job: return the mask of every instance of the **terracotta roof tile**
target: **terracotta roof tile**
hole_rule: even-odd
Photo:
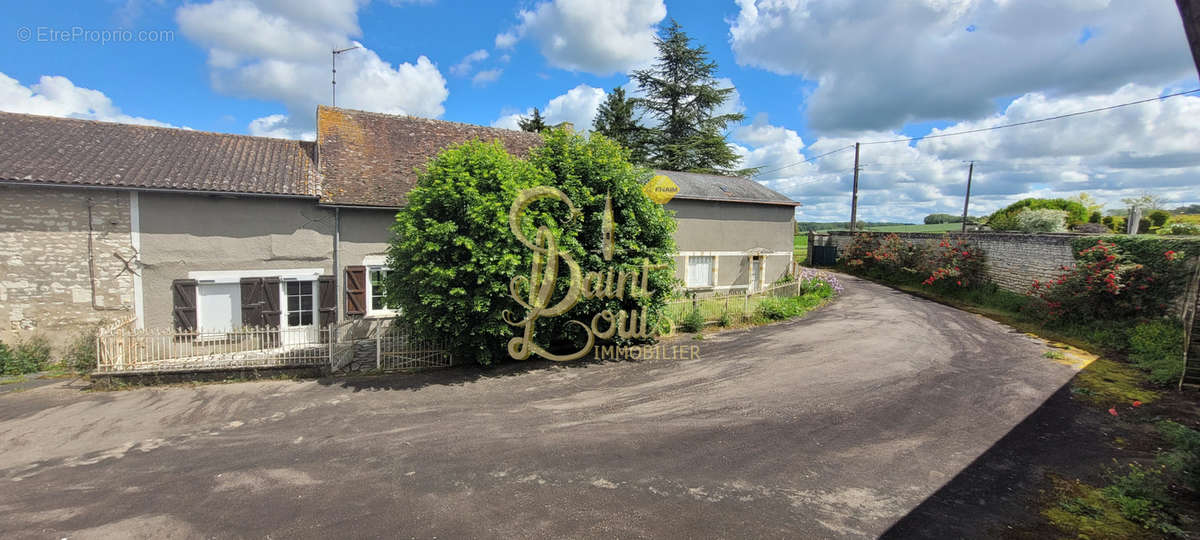
[[[415,185],[418,170],[439,152],[447,147],[474,139],[488,141],[499,140],[510,153],[524,157],[532,147],[541,143],[541,136],[531,133],[408,116],[399,116],[320,106],[317,113],[317,138],[319,145],[319,171],[323,181],[322,202],[333,204],[392,207],[402,206],[408,191]]]
[[[0,181],[158,189],[168,189],[316,197],[318,193],[314,163],[314,143],[288,140],[0,112]]]

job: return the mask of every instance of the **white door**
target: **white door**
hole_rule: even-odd
[[[749,287],[752,293],[760,290],[760,283],[762,279],[762,260],[753,256],[750,260],[750,280]]]
[[[315,302],[315,289],[313,281],[288,280],[281,282],[283,303],[281,333],[282,345],[318,343],[317,312]]]

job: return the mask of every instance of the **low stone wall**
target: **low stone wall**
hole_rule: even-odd
[[[1034,280],[1046,281],[1061,275],[1063,266],[1073,266],[1075,262],[1071,242],[1082,235],[1072,234],[1036,234],[984,232],[950,233],[952,239],[965,238],[979,247],[986,255],[988,279],[1004,289],[1020,293],[1027,292]],[[835,231],[825,234],[815,234],[810,237],[810,246],[836,246],[841,250],[852,241],[853,235],[847,231]],[[894,233],[910,243],[936,244],[946,236],[939,233]],[[874,233],[882,235],[890,233]]]

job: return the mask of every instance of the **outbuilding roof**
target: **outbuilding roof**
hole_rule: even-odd
[[[319,145],[319,170],[322,180],[322,202],[340,205],[398,207],[403,205],[407,194],[417,182],[417,171],[446,147],[476,139],[487,141],[498,141],[512,154],[522,156],[541,143],[541,136],[532,133],[409,116],[390,115],[338,108],[319,106],[317,113],[317,138]]]
[[[104,122],[0,112],[0,182],[16,182],[152,189],[164,189],[316,197],[318,192],[314,164],[314,144],[310,142]]]
[[[749,178],[699,173],[659,170],[655,173],[667,176],[680,188],[674,198],[683,199],[797,206],[801,204]]]

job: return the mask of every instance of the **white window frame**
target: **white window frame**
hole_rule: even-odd
[[[393,317],[397,315],[399,311],[393,308],[374,309],[374,288],[371,277],[372,272],[383,272],[385,276],[391,270],[381,263],[373,265],[366,265],[365,286],[364,292],[366,307],[366,317]]]
[[[716,281],[716,265],[717,257],[713,255],[691,255],[685,258],[685,283],[687,288],[692,289],[710,289],[715,287]],[[709,268],[707,283],[696,283],[692,281],[692,266],[694,259],[705,258],[709,260]]]

